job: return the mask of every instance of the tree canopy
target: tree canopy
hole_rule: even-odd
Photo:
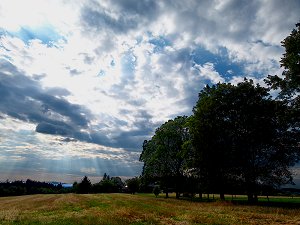
[[[169,183],[173,180],[177,183],[183,174],[184,156],[183,158],[182,146],[185,141],[187,137],[185,126],[187,117],[185,116],[181,116],[174,119],[175,120],[170,120],[159,127],[156,131],[154,136],[149,141],[145,140],[143,144],[143,152],[141,153],[140,160],[144,163],[143,172],[143,176],[151,178],[158,178],[164,183],[166,195],[168,192],[168,187]]]
[[[283,77],[269,75],[266,81],[271,86],[275,89],[280,88],[281,90],[281,95],[286,95],[290,96],[300,91],[300,23],[296,23],[296,29],[293,29],[290,35],[281,42],[283,47],[285,48],[285,52],[282,57],[280,63],[284,70],[282,75]]]
[[[193,147],[193,166],[199,169],[201,176],[205,178],[204,181],[210,188],[218,187],[217,191],[223,195],[227,183],[231,181],[240,182],[244,185],[250,198],[254,197],[258,185],[267,185],[276,186],[288,183],[292,181],[291,173],[289,167],[295,164],[299,159],[298,145],[296,136],[289,126],[289,122],[286,118],[286,113],[289,107],[282,101],[272,99],[267,88],[260,87],[259,85],[254,85],[252,81],[245,80],[235,86],[230,84],[218,84],[211,87],[207,86],[200,92],[198,101],[193,110],[194,114],[191,118],[189,124]]]

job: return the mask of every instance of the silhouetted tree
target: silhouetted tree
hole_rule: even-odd
[[[124,186],[124,183],[120,177],[111,177],[111,180],[113,184],[114,190],[114,192],[121,192],[124,188],[125,184]]]
[[[281,42],[283,47],[285,48],[285,52],[282,57],[280,61],[281,65],[284,69],[283,74],[282,72],[283,77],[269,75],[265,81],[274,89],[280,88],[279,98],[286,102],[289,107],[285,113],[286,115],[285,120],[288,120],[289,124],[289,128],[293,133],[294,135],[298,134],[298,140],[300,140],[299,134],[300,126],[300,94],[299,96],[300,88],[300,23],[296,23],[296,29],[293,29],[290,35]]]
[[[104,173],[102,180],[106,180],[108,176],[106,175],[108,174]]]
[[[160,191],[160,187],[157,185],[155,185],[153,189],[153,192],[157,198],[158,196],[159,195],[161,190]]]
[[[73,190],[73,192],[78,193],[78,182],[75,181],[73,184],[72,188]]]
[[[81,182],[77,185],[77,193],[83,194],[90,193],[91,191],[92,184],[91,183],[87,176],[84,176],[84,177]]]
[[[299,159],[299,150],[296,137],[290,129],[289,124],[285,117],[285,113],[289,107],[283,102],[272,99],[268,92],[268,89],[253,84],[252,80],[246,80],[236,86],[229,84],[218,84],[211,87],[207,86],[200,92],[198,101],[193,110],[194,114],[189,123],[190,131],[192,139],[193,149],[192,160],[194,164],[192,168],[199,168],[199,172],[209,189],[220,193],[220,197],[224,200],[224,192],[226,189],[226,183],[233,180],[243,183],[248,195],[249,202],[255,200],[258,186],[265,183],[269,185],[278,185],[292,182],[292,177],[289,167],[295,164]]]
[[[155,131],[155,135],[148,141],[145,140],[143,144],[143,151],[140,157],[140,161],[144,162],[144,164],[142,176],[153,178],[160,179],[167,197],[168,197],[168,190],[171,183],[174,183],[176,191],[176,196],[179,197],[180,184],[183,176],[184,168],[183,166],[185,162],[182,149],[182,146],[188,137],[186,127],[185,127],[187,116],[180,116],[163,124]]]
[[[280,61],[281,65],[284,69],[282,78],[276,75],[274,76],[269,75],[265,81],[275,89],[280,88],[281,90],[281,96],[287,95],[288,96],[292,96],[296,91],[296,93],[300,91],[300,23],[296,23],[296,29],[293,29],[290,35],[281,42],[283,47],[285,48],[285,52],[283,56]]]
[[[94,193],[117,193],[123,191],[124,187],[124,184],[120,177],[111,177],[111,178],[105,173],[102,179],[99,183],[95,183],[92,188]]]
[[[139,186],[140,182],[138,177],[134,177],[136,178],[132,178],[125,181],[128,189],[130,193],[134,194],[139,190]]]

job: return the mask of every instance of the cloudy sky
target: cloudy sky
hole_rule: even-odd
[[[167,120],[179,115],[190,115],[200,90],[207,84],[222,82],[238,83],[246,76],[260,83],[269,74],[281,74],[278,61],[283,53],[280,43],[291,31],[299,20],[300,0],[168,0],[163,1],[147,0],[113,0],[109,1],[79,0],[29,0],[25,1],[11,0],[1,0],[0,7],[0,180],[31,179],[46,181],[55,180],[66,182],[78,181],[86,174],[93,181],[98,181],[105,172],[112,176],[130,177],[140,175],[142,166],[138,160],[143,141],[152,136],[156,128]]]

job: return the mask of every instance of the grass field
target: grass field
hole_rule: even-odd
[[[300,208],[275,207],[242,205],[229,202],[193,202],[185,200],[177,200],[173,198],[167,199],[162,197],[156,198],[152,195],[148,194],[139,194],[135,195],[123,194],[89,194],[85,195],[67,194],[61,194],[57,195],[36,195],[12,197],[4,197],[0,198],[0,224],[137,224],[215,224],[289,224],[291,225],[300,224]],[[299,202],[299,198],[287,199],[282,198],[278,200]],[[273,199],[271,201],[278,201]]]

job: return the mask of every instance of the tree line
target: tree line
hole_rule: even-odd
[[[25,181],[9,181],[1,182],[0,185],[0,196],[16,196],[20,195],[41,194],[49,194],[66,193],[70,192],[73,190],[67,188],[63,188],[62,184],[59,184],[55,185],[51,183],[45,182],[41,182],[28,179]]]
[[[199,94],[199,98],[193,109],[193,113],[190,117],[180,116],[166,122],[156,129],[155,133],[150,140],[144,140],[143,149],[139,159],[144,163],[141,179],[146,186],[150,184],[159,184],[168,197],[170,190],[175,192],[178,199],[181,193],[199,194],[206,193],[219,193],[222,200],[226,193],[235,194],[242,193],[247,195],[250,202],[256,202],[258,194],[268,193],[284,184],[293,184],[293,175],[291,169],[300,159],[300,98],[299,94],[300,88],[300,22],[293,31],[282,42],[285,52],[280,62],[283,72],[281,76],[276,75],[267,77],[263,86],[256,84],[251,80],[246,79],[236,85],[228,83],[220,83],[203,88]]]
[[[129,193],[134,194],[139,190],[140,180],[136,177],[128,179],[124,181],[119,177],[111,177],[105,173],[100,181],[96,183],[92,184],[88,177],[84,176],[80,182],[74,182],[72,187],[65,187],[60,183],[55,184],[53,183],[36,181],[28,179],[25,181],[10,181],[0,182],[0,196],[16,196],[20,195],[43,194],[50,194],[73,193],[83,194],[94,193]]]
[[[100,180],[100,182],[92,184],[88,177],[86,176],[85,175],[80,183],[74,182],[73,187],[73,192],[80,194],[95,193],[129,193],[133,194],[138,191],[139,187],[139,179],[135,177],[136,178],[127,179],[124,183],[120,177],[111,177],[105,173],[103,176],[102,180]]]

